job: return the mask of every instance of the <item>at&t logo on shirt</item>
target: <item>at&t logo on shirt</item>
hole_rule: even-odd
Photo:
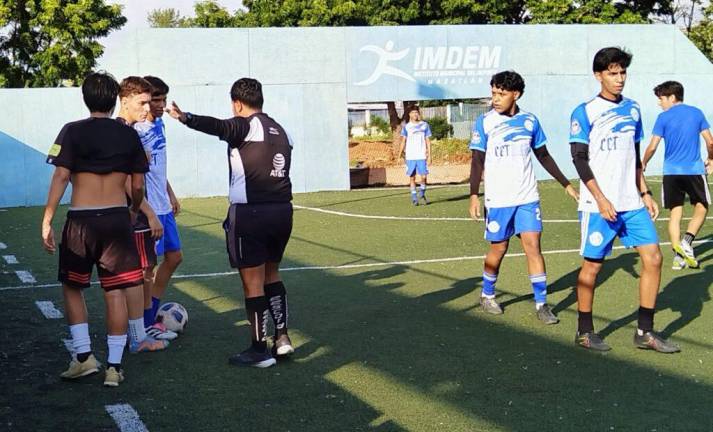
[[[276,177],[281,178],[285,177],[285,169],[284,171],[285,163],[285,158],[283,154],[277,152],[273,158],[273,169],[270,174],[271,177]]]

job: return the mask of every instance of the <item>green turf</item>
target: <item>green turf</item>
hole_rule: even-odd
[[[61,339],[69,337],[63,320],[45,320],[33,303],[37,300],[51,300],[61,309],[61,289],[54,287],[0,291],[0,388],[0,430],[117,430],[103,406],[115,403],[131,403],[150,431],[246,430],[295,431],[486,431],[574,430],[679,431],[712,431],[713,354],[711,289],[713,242],[697,245],[701,270],[670,271],[671,252],[664,246],[664,268],[655,326],[682,346],[682,354],[664,355],[633,349],[639,261],[635,253],[617,249],[601,271],[595,304],[595,326],[615,349],[603,355],[573,347],[577,308],[572,291],[580,260],[576,252],[546,254],[551,303],[563,322],[546,328],[536,320],[524,257],[507,257],[497,286],[506,315],[494,317],[477,310],[484,252],[483,222],[378,220],[324,214],[304,209],[295,211],[295,226],[283,266],[290,303],[291,332],[298,348],[292,360],[266,370],[240,369],[227,365],[227,357],[245,347],[249,338],[238,275],[205,277],[201,274],[229,271],[221,225],[227,206],[225,198],[183,200],[184,212],[178,219],[186,256],[179,274],[196,276],[173,280],[166,298],[186,305],[190,315],[188,330],[165,352],[124,356],[127,381],[115,390],[101,387],[101,375],[68,384],[57,378],[69,359]],[[294,204],[355,214],[415,217],[467,217],[467,186],[430,189],[431,206],[411,207],[406,189],[296,194]],[[0,254],[15,254],[21,264],[0,266],[3,271],[31,270],[38,284],[55,282],[56,258],[43,253],[38,234],[42,208],[21,208],[0,212],[0,241],[8,245]],[[554,182],[540,182],[544,219],[576,219],[576,206]],[[102,362],[106,362],[102,291],[95,285],[87,292],[93,348]],[[543,251],[578,249],[578,223],[545,223]],[[456,258],[463,260],[367,266],[343,269],[305,270],[305,266],[338,266]],[[0,275],[0,288],[21,285],[13,273]],[[657,222],[662,241],[666,241],[666,222]],[[711,239],[710,222],[698,238]],[[63,222],[62,210],[54,228],[59,231]],[[513,241],[512,253],[522,249]]]

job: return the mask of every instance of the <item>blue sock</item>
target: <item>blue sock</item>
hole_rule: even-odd
[[[155,323],[155,319],[158,309],[160,305],[160,299],[152,296],[151,301],[151,311],[150,313],[152,324]]]
[[[484,271],[483,274],[483,281],[482,296],[494,298],[495,294],[495,287],[497,280],[497,274],[493,275]]]
[[[413,189],[411,189],[411,196],[412,200],[416,200],[417,198],[417,193],[415,188]]]
[[[425,196],[426,186],[425,182],[420,185],[420,194],[421,196]]]
[[[144,310],[143,321],[144,319],[144,327],[147,328],[151,326],[155,323],[155,315],[152,314],[152,308],[149,308]]]
[[[530,278],[533,292],[536,305],[541,305],[546,303],[547,287],[546,277],[546,273],[542,273],[540,274],[530,275]]]

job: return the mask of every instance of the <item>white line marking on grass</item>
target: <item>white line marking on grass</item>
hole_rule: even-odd
[[[0,242],[0,249],[7,249],[7,245],[4,243]]]
[[[475,219],[464,217],[416,217],[398,216],[376,215],[369,215],[354,213],[336,211],[319,208],[296,205],[293,205],[294,208],[332,215],[366,219],[389,220],[412,221],[458,221],[481,222],[485,219]],[[543,219],[542,222],[547,223],[580,223],[579,219]],[[656,221],[667,221],[671,219],[664,216],[664,218],[657,218]],[[682,220],[689,220],[692,218],[682,218]],[[713,217],[705,217],[709,220],[713,219]]]
[[[411,265],[418,264],[439,263],[484,259],[485,255],[478,255],[476,256],[467,256],[427,259],[382,262],[378,262],[362,264],[353,264],[326,266],[312,266],[290,267],[280,268],[281,271],[334,270],[400,265]],[[236,271],[223,272],[177,275],[172,276],[173,279],[195,279],[235,275],[240,273]],[[5,291],[38,288],[58,287],[62,285],[58,283],[52,283],[48,284],[0,287],[0,292]],[[580,248],[574,249],[562,249],[558,250],[542,251],[542,254],[549,255],[571,253],[580,253]],[[695,240],[693,244],[712,243],[713,239],[704,239],[702,240]],[[505,255],[508,257],[521,257],[526,255],[522,253],[509,253]],[[669,246],[671,242],[660,242],[659,246]],[[627,249],[623,246],[614,246],[614,250]],[[95,281],[91,285],[96,285],[99,283]]]
[[[106,405],[105,409],[116,423],[121,432],[148,432],[148,430],[144,424],[140,419],[138,414],[132,406],[128,404],[116,404],[112,405]]]
[[[63,318],[63,313],[56,308],[52,301],[35,301],[35,303],[38,308],[47,319],[58,319]]]
[[[28,271],[23,270],[22,270],[15,271],[16,274],[19,279],[24,283],[36,283],[36,280],[32,274]]]
[[[3,255],[3,259],[5,260],[7,264],[19,264],[19,262],[16,257],[15,255]]]
[[[73,341],[74,340],[70,339],[63,338],[62,341],[63,342],[65,347],[72,357],[74,356],[75,352],[74,353]]]

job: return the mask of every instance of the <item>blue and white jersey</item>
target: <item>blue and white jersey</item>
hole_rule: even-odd
[[[150,205],[157,215],[162,215],[170,213],[172,209],[167,189],[167,160],[165,130],[165,126],[161,118],[156,118],[153,122],[147,121],[135,123],[134,127],[140,137],[144,149],[149,156],[149,162],[150,166],[149,171],[145,176],[146,181],[147,199]]]
[[[578,106],[572,113],[570,127],[570,142],[586,144],[589,149],[589,164],[596,180],[605,197],[610,201],[617,212],[635,210],[644,206],[636,182],[636,157],[635,144],[643,139],[643,128],[640,107],[635,101],[624,97],[617,103],[598,96],[593,99]],[[580,184],[579,211],[598,212],[598,206],[586,185]]]
[[[532,150],[546,145],[546,137],[536,116],[528,112],[520,111],[512,116],[502,115],[493,109],[477,118],[473,127],[472,137],[469,148],[486,153],[484,170],[485,206],[489,208],[511,207],[530,203],[540,200],[532,160]]]
[[[653,134],[663,138],[665,143],[665,149],[663,175],[705,175],[705,167],[701,156],[700,133],[710,127],[702,111],[695,107],[681,103],[669,108],[658,116],[653,129]]]
[[[424,121],[414,123],[408,122],[403,125],[400,135],[406,138],[405,151],[405,156],[406,160],[426,160],[426,139],[431,136],[431,132],[430,125]]]

